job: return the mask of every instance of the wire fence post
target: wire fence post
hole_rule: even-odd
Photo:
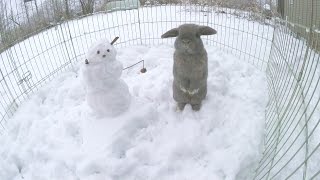
[[[142,42],[142,36],[141,25],[140,10],[141,7],[139,5],[139,1],[137,0],[137,5],[138,9],[137,7],[138,14],[138,18],[139,32],[140,38],[139,36],[140,41],[140,45],[144,44]]]

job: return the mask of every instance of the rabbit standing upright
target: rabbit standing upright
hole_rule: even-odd
[[[200,110],[202,100],[206,97],[207,91],[208,62],[207,54],[202,41],[200,37],[202,35],[212,35],[217,33],[217,31],[207,26],[201,26],[193,24],[185,24],[170,30],[161,36],[161,38],[177,37],[174,44],[175,48],[174,57],[173,74],[174,78],[173,83],[173,97],[177,103],[179,110],[183,110],[186,104],[190,104],[193,110],[197,111]]]
[[[130,103],[131,96],[129,92],[127,84],[120,78],[122,71],[123,67],[121,62],[116,60],[116,56],[117,52],[113,45],[105,39],[103,39],[94,44],[89,50],[86,56],[86,62],[82,68],[82,73],[87,93],[87,97],[86,97],[88,105],[99,115],[103,115],[112,116],[118,115],[123,112],[129,107]]]

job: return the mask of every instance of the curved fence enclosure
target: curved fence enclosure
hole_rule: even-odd
[[[0,27],[1,38],[0,71],[0,133],[3,133],[20,104],[43,85],[50,81],[61,72],[73,70],[79,61],[84,61],[84,56],[89,46],[97,40],[103,38],[112,39],[117,36],[121,37],[114,46],[121,47],[148,45],[173,44],[174,39],[160,39],[161,34],[184,23],[192,23],[214,27],[219,35],[203,37],[206,46],[215,46],[244,60],[267,74],[269,94],[269,100],[265,115],[265,132],[264,145],[260,160],[255,170],[254,180],[275,179],[281,180],[288,179],[320,179],[320,87],[319,83],[320,79],[320,0],[302,0],[288,1],[280,0],[276,2],[247,0],[239,1],[235,0],[187,1],[139,1],[131,0],[107,2],[90,0],[84,1],[33,1],[5,3],[1,0]]]

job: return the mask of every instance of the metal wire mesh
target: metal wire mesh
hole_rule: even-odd
[[[0,26],[1,37],[0,72],[0,92],[1,96],[0,105],[0,133],[4,132],[9,121],[22,102],[41,87],[63,71],[72,70],[79,61],[83,61],[83,56],[90,45],[98,39],[103,38],[113,39],[116,35],[121,37],[115,47],[146,45],[173,44],[173,39],[161,39],[160,35],[167,30],[184,23],[195,23],[214,27],[218,32],[217,36],[204,38],[205,45],[216,46],[229,53],[236,55],[241,59],[253,64],[267,74],[269,89],[269,103],[266,109],[266,125],[264,149],[261,160],[257,165],[254,179],[319,179],[320,145],[320,112],[319,108],[320,92],[319,82],[320,78],[319,55],[320,3],[316,0],[309,0],[305,4],[303,0],[289,1],[280,0],[277,2],[245,0],[240,2],[235,0],[221,1],[217,0],[203,1],[139,1],[131,0],[113,4],[107,1],[96,1],[92,10],[97,12],[85,12],[78,0],[67,1],[49,0],[42,3],[36,1],[20,4],[15,3],[6,4],[2,0],[0,5],[8,9],[15,6],[21,11],[13,12],[8,10],[1,14],[0,23],[6,26]],[[274,10],[278,10],[279,17]]]
[[[272,49],[267,69],[270,99],[266,114],[266,128],[265,147],[263,156],[257,169],[255,179],[320,179],[319,172],[319,161],[320,131],[319,127],[320,119],[319,103],[320,99],[320,89],[319,82],[320,78],[319,57],[319,29],[318,31],[320,17],[319,10],[319,1],[287,1],[282,3],[283,10],[282,15],[285,20],[277,20],[275,29]]]

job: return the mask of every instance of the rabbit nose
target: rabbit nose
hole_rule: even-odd
[[[189,41],[191,40],[185,39],[181,41],[184,42],[182,43],[188,44],[192,41]]]

